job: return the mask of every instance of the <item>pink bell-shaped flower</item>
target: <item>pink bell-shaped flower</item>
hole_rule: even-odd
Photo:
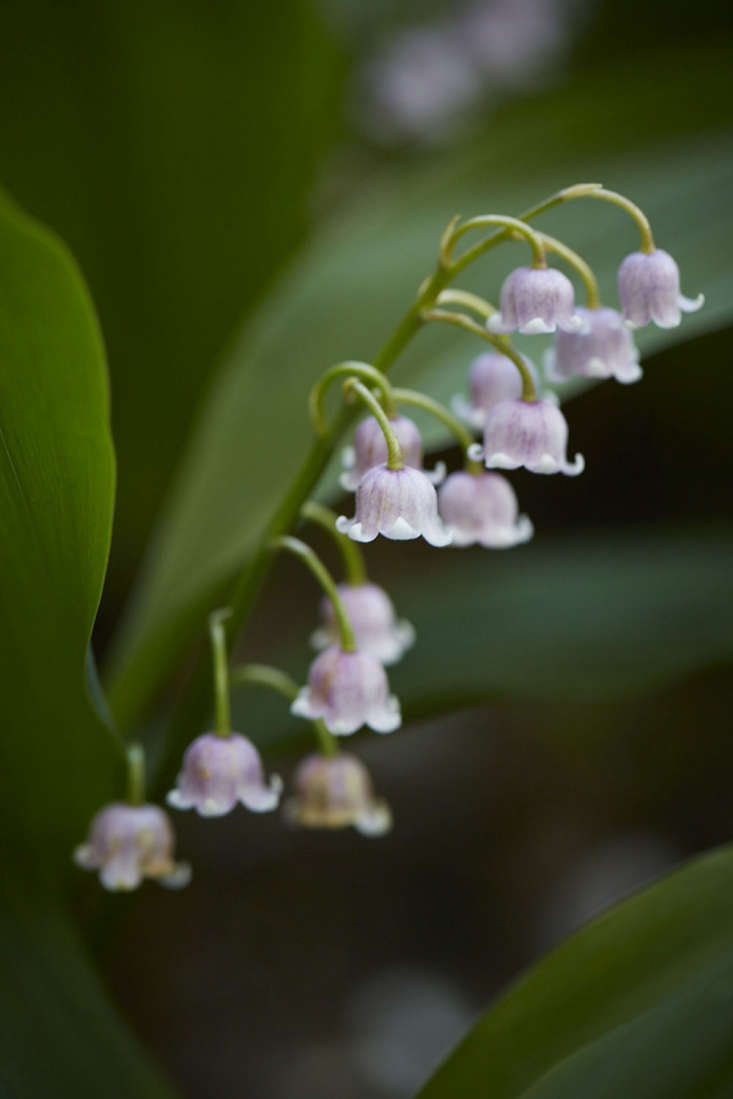
[[[421,536],[433,546],[446,546],[451,540],[438,515],[436,490],[425,473],[409,466],[394,471],[384,464],[367,471],[356,490],[356,514],[353,520],[341,515],[336,522],[337,529],[359,542],[371,542],[380,534],[394,540],[414,539]]]
[[[161,808],[153,804],[133,805],[120,802],[109,804],[97,813],[92,820],[87,841],[75,849],[74,858],[77,865],[89,870],[99,870],[100,883],[109,891],[129,891],[138,887],[144,878],[156,879],[165,886],[173,888],[185,886],[190,879],[190,867],[185,863],[175,863],[174,856],[175,835],[169,817]]]
[[[492,314],[486,323],[489,331],[496,333],[508,333],[516,330],[524,334],[538,334],[554,332],[557,327],[575,330],[581,329],[582,321],[575,311],[573,285],[565,275],[555,268],[540,268],[520,267],[511,273],[503,283],[500,295],[500,312]]]
[[[390,733],[401,725],[401,714],[398,699],[390,694],[387,677],[381,664],[374,656],[362,651],[349,652],[335,646],[325,650],[313,661],[309,673],[307,686],[301,689],[290,710],[294,715],[313,720],[322,718],[331,733],[338,736],[352,734],[365,724],[380,733]]]
[[[311,755],[300,762],[294,774],[295,796],[285,803],[285,814],[290,821],[305,827],[336,829],[351,826],[364,835],[379,836],[390,830],[392,821],[391,812],[386,802],[375,797],[370,776],[365,766],[355,756],[345,753],[330,757]]]
[[[653,252],[635,252],[626,257],[621,264],[618,273],[618,294],[624,315],[631,328],[643,327],[652,321],[660,328],[670,328],[679,325],[682,312],[694,312],[704,304],[704,297],[701,293],[696,299],[690,299],[681,294],[678,263],[665,251],[656,248]]]
[[[516,495],[512,487],[503,476],[491,472],[475,474],[466,472],[457,472],[449,475],[439,491],[439,504],[440,512],[456,546],[468,546],[476,544],[489,548],[506,548],[528,541],[533,533],[533,525],[527,516],[519,515]]]
[[[568,475],[579,475],[585,467],[584,457],[578,453],[571,464],[566,457],[568,427],[564,416],[558,407],[547,401],[526,402],[521,400],[503,402],[495,407],[489,415],[485,424],[483,455],[487,468],[515,469],[523,466],[532,472],[550,474],[561,472]],[[469,451],[472,457],[476,451]]]
[[[337,587],[354,634],[357,648],[373,656],[383,665],[396,663],[414,642],[415,630],[409,622],[396,619],[393,605],[386,592],[376,584],[366,583],[357,585],[342,583]],[[311,640],[315,648],[319,649],[338,644],[340,637],[338,622],[331,601],[325,596],[319,607],[324,625],[313,633]]]
[[[584,323],[582,329],[576,332],[557,331],[554,346],[546,352],[544,362],[546,376],[552,383],[562,383],[573,377],[602,378],[614,377],[620,382],[628,384],[638,380],[643,376],[639,361],[639,354],[628,326],[616,310],[609,308],[587,309],[580,306],[577,311]]]
[[[237,733],[222,736],[209,732],[199,736],[191,743],[184,754],[182,770],[178,777],[176,786],[167,796],[168,804],[179,809],[195,808],[202,817],[220,816],[229,813],[239,801],[251,811],[262,812],[276,809],[283,784],[278,776],[272,776],[269,783],[265,781],[262,762],[258,751],[249,739]]]
[[[482,428],[488,412],[497,404],[504,400],[519,399],[522,394],[523,384],[521,375],[515,363],[508,357],[497,352],[488,352],[478,356],[472,361],[469,371],[469,381],[470,403],[460,393],[453,398],[452,405],[454,412],[475,428]],[[525,363],[536,384],[538,383],[537,373],[532,363],[525,358]]]
[[[371,416],[361,421],[357,427],[354,436],[354,446],[345,448],[343,452],[343,461],[346,468],[339,479],[342,487],[349,491],[355,491],[364,475],[369,469],[387,462],[388,452],[384,434],[375,417]],[[440,483],[445,475],[445,465],[439,462],[432,472],[423,471],[423,447],[421,434],[416,424],[409,418],[402,416],[389,420],[399,442],[405,465],[422,470],[434,485]]]

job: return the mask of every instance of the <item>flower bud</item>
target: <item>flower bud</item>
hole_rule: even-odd
[[[436,491],[425,473],[408,466],[395,471],[382,464],[367,471],[356,490],[356,514],[353,520],[341,515],[336,522],[337,529],[359,542],[371,542],[380,534],[395,540],[404,540],[422,537],[434,546],[446,546],[451,540],[438,516]]]
[[[308,682],[291,706],[291,713],[312,720],[322,718],[331,733],[338,736],[352,734],[365,724],[380,733],[390,733],[402,723],[398,699],[389,693],[388,681],[382,666],[376,658],[363,651],[347,652],[335,646],[327,649],[314,660],[309,671]]]
[[[99,870],[100,883],[109,891],[129,891],[137,888],[145,877],[158,880],[163,885],[173,888],[185,886],[190,879],[190,867],[185,863],[176,863],[173,858],[175,838],[169,816],[158,806],[151,804],[135,806],[125,803],[112,803],[98,812],[92,820],[87,841],[74,850],[74,861],[84,869]]]
[[[262,762],[258,751],[248,738],[234,732],[225,737],[209,732],[197,737],[189,746],[184,754],[182,770],[178,777],[176,788],[168,793],[167,804],[179,809],[195,808],[202,817],[220,816],[230,812],[239,800],[250,811],[263,812],[277,807],[282,786],[279,776],[272,776],[269,783],[265,782]]]
[[[639,365],[639,354],[628,326],[616,310],[609,308],[587,309],[580,306],[577,311],[585,326],[577,332],[558,331],[553,347],[546,352],[544,361],[545,373],[552,383],[562,383],[573,377],[603,378],[614,377],[621,383],[631,383],[640,379],[643,373]]]
[[[289,820],[304,827],[336,829],[351,826],[364,835],[377,836],[389,831],[392,821],[389,807],[383,800],[375,798],[370,777],[366,767],[353,755],[341,753],[332,757],[310,755],[299,763],[294,776],[295,796],[286,802],[285,811]]]
[[[500,312],[490,315],[486,327],[493,333],[507,333],[517,330],[524,334],[538,334],[554,332],[557,327],[576,330],[582,326],[582,322],[575,312],[573,285],[565,275],[555,268],[537,268],[521,267],[512,272],[504,282],[500,294]]]
[[[383,431],[375,417],[371,416],[361,421],[357,427],[354,436],[354,446],[345,448],[342,457],[346,470],[341,476],[340,481],[342,487],[349,491],[355,490],[365,473],[370,469],[387,462],[388,450]],[[423,446],[421,434],[416,424],[407,417],[399,416],[389,420],[401,447],[404,464],[423,471]],[[435,484],[439,484],[445,475],[445,467],[443,463],[438,463],[433,471],[425,474]]]
[[[525,516],[519,516],[517,499],[512,487],[504,477],[494,473],[474,474],[466,472],[456,472],[449,476],[439,490],[439,503],[440,511],[455,546],[467,546],[478,544],[488,548],[506,548],[528,541],[533,535],[532,522]]]
[[[568,462],[566,455],[568,428],[566,420],[560,409],[548,401],[528,402],[518,400],[503,402],[495,407],[487,418],[484,433],[484,458],[487,468],[515,469],[523,466],[533,472],[547,474],[560,472],[570,475],[580,474],[585,466],[583,455],[577,454],[573,463]]]
[[[618,271],[618,294],[625,318],[632,328],[643,327],[652,321],[660,328],[670,328],[679,325],[681,317],[680,312],[694,312],[704,304],[704,297],[701,293],[694,301],[680,294],[680,282],[679,269],[673,258],[663,250],[657,249],[648,253],[640,252],[632,253],[623,260]]]
[[[397,662],[414,642],[415,630],[409,622],[396,619],[393,605],[386,592],[374,583],[355,585],[344,583],[337,586],[355,637],[357,648],[375,657],[381,664],[388,665]],[[321,649],[338,643],[340,638],[338,623],[331,601],[325,596],[319,606],[324,625],[313,633],[311,640],[315,648]]]

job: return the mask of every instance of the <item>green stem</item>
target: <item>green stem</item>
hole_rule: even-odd
[[[273,549],[284,549],[298,557],[304,562],[321,585],[332,604],[338,624],[342,651],[351,652],[356,650],[354,633],[343,602],[333,579],[313,549],[301,540],[288,535],[283,535],[272,540],[270,544]]]
[[[588,309],[598,309],[601,304],[600,293],[598,283],[592,268],[578,253],[571,249],[562,242],[542,232],[542,237],[547,251],[554,253],[564,260],[577,272],[583,282],[586,293],[586,303]]]
[[[253,663],[233,667],[231,674],[232,685],[254,684],[268,687],[293,702],[299,693],[298,684],[289,676],[279,669],[268,665]],[[329,731],[323,720],[319,718],[311,722],[322,753],[327,756],[335,756],[339,750],[336,739]]]
[[[232,588],[223,583],[218,590],[227,594],[233,613],[227,625],[228,638],[233,639],[243,627],[252,611],[272,564],[271,541],[295,525],[304,502],[312,493],[328,464],[338,443],[355,418],[352,410],[345,408],[336,417],[327,434],[315,439],[293,481],[276,507],[258,544],[244,565]],[[434,306],[439,295],[458,273],[509,235],[506,229],[476,244],[453,263],[449,271],[439,264],[434,271],[421,285],[414,301],[373,360],[373,367],[385,375],[424,323],[423,313]],[[210,681],[199,666],[173,712],[158,769],[156,787],[163,791],[176,772],[182,748],[190,738],[192,727],[204,721],[211,701]],[[135,694],[120,677],[116,684],[116,711],[121,725],[130,725],[158,684],[151,678],[139,678]],[[559,204],[592,193],[600,184],[579,184],[558,192],[519,215],[523,221],[533,218]],[[504,340],[494,345],[504,354],[511,354]]]
[[[127,776],[128,792],[127,799],[129,804],[133,806],[139,806],[145,803],[145,753],[141,744],[134,742],[127,749]]]
[[[215,730],[218,736],[225,738],[231,734],[231,718],[229,693],[227,639],[224,622],[233,613],[229,607],[216,610],[209,615],[209,627],[212,649],[214,680]]]
[[[618,206],[626,211],[636,223],[639,229],[641,238],[641,252],[648,253],[655,251],[655,245],[649,220],[640,208],[630,200],[621,194],[600,187],[595,189],[586,196],[600,199]]]
[[[521,213],[519,217],[521,221],[525,222],[538,216],[559,204],[583,197],[591,197],[601,188],[602,184],[592,183],[583,183],[574,185],[557,192],[545,200]],[[460,257],[453,261],[449,272],[450,278],[454,277],[482,255],[510,238],[512,231],[508,228],[492,234],[469,249]]]
[[[342,555],[347,582],[354,586],[361,586],[367,582],[367,573],[363,554],[355,541],[336,529],[336,513],[324,506],[313,501],[307,501],[301,510],[301,515],[304,519],[317,523],[332,536]]]
[[[445,426],[456,438],[466,454],[474,442],[474,437],[461,421],[456,418],[445,406],[431,397],[418,391],[404,388],[394,388],[393,393],[397,404],[405,404],[425,410]]]
[[[394,403],[389,382],[380,370],[369,364],[353,361],[346,361],[337,364],[328,369],[310,391],[308,400],[309,412],[316,434],[323,436],[328,431],[323,412],[323,404],[326,391],[333,380],[343,376],[356,377],[371,384],[380,391],[383,406],[389,418],[394,416]]]
[[[480,215],[452,228],[449,234],[442,244],[440,254],[441,264],[448,269],[453,268],[452,250],[455,244],[464,234],[475,229],[491,226],[502,226],[510,231],[506,239],[517,234],[523,236],[531,246],[533,257],[533,268],[544,268],[546,264],[546,257],[541,235],[535,232],[521,220],[513,217],[498,215]]]
[[[497,311],[495,306],[479,296],[467,291],[450,288],[442,291],[438,296],[437,301],[438,306],[447,305],[459,305],[472,310],[485,320]]]
[[[524,361],[517,351],[504,339],[489,332],[467,315],[436,309],[423,311],[423,316],[426,321],[436,321],[454,325],[472,333],[489,343],[502,354],[511,359],[519,371],[522,378],[522,400],[529,402],[535,402],[538,398],[533,378]]]
[[[388,453],[387,466],[390,470],[399,470],[403,468],[404,464],[401,448],[396,434],[385,411],[367,387],[357,379],[352,377],[348,379],[344,385],[344,394],[353,393],[368,407],[377,421],[384,435]]]

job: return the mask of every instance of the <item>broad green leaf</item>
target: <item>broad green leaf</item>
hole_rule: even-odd
[[[493,1006],[420,1092],[420,1099],[586,1099],[723,1099],[733,1093],[733,850],[728,846],[692,862],[590,923],[527,973]]]
[[[3,733],[0,743],[0,832],[3,838],[3,872],[0,881],[1,966],[0,1088],[13,1097],[100,1095],[125,1097],[169,1094],[118,1018],[88,960],[67,912],[72,847],[84,837],[91,814],[120,789],[122,751],[119,743],[94,710],[87,693],[85,667],[89,638],[101,591],[110,540],[114,490],[114,458],[109,428],[107,383],[103,347],[90,300],[75,265],[61,244],[4,199],[0,200],[0,512],[4,521],[0,546],[0,673],[2,677]]]
[[[111,705],[125,725],[134,721],[201,624],[203,611],[242,567],[299,466],[311,435],[304,403],[309,386],[327,365],[344,358],[373,356],[410,301],[415,288],[433,264],[438,235],[452,213],[502,209],[513,212],[568,183],[598,178],[631,194],[648,209],[660,241],[678,257],[688,293],[707,292],[707,309],[684,322],[686,335],[720,323],[730,313],[733,285],[721,237],[731,236],[733,217],[728,199],[733,174],[733,145],[728,131],[714,129],[726,123],[718,52],[688,57],[684,83],[675,64],[650,62],[642,71],[586,79],[542,100],[507,110],[482,141],[475,140],[467,150],[392,177],[358,206],[325,229],[238,340],[203,412],[114,650],[109,680]],[[620,257],[638,246],[635,228],[616,211],[587,201],[555,212],[542,224],[565,235],[597,265],[605,290],[611,294]],[[445,397],[460,388],[477,341],[451,332],[424,332],[397,367],[395,377]],[[525,257],[518,245],[481,264],[464,284],[495,297],[502,272]],[[679,338],[679,330],[642,332],[641,343],[647,352]],[[687,92],[687,79],[697,87],[694,111]],[[710,131],[699,133],[701,103]],[[673,117],[675,140],[665,143]],[[619,120],[600,128],[599,118]]]
[[[120,465],[110,601],[129,583],[131,568],[142,551],[202,393],[209,386],[212,364],[244,311],[263,294],[279,268],[301,242],[310,222],[314,177],[340,122],[336,109],[344,66],[340,51],[312,0],[294,0],[282,5],[131,0],[119,5],[87,0],[61,6],[53,0],[5,0],[0,17],[3,49],[0,83],[1,181],[25,207],[61,234],[77,258],[93,293],[105,334],[111,378],[113,427]]]

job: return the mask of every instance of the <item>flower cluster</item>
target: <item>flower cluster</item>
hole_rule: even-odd
[[[448,323],[474,334],[490,346],[471,363],[468,380],[470,398],[455,397],[452,412],[425,393],[392,387],[383,368],[349,361],[329,368],[309,396],[315,431],[327,438],[322,406],[326,387],[340,378],[345,400],[360,402],[367,410],[343,456],[342,488],[355,493],[355,515],[339,516],[314,501],[304,501],[299,519],[326,527],[341,552],[345,575],[338,584],[308,544],[282,530],[265,549],[289,551],[303,561],[323,587],[319,625],[310,639],[317,652],[303,687],[277,669],[261,665],[229,666],[228,609],[209,616],[214,663],[215,728],[196,737],[185,751],[179,776],[166,801],[175,809],[195,809],[203,818],[228,814],[239,803],[256,814],[276,809],[284,786],[278,776],[267,778],[260,753],[253,741],[231,729],[230,685],[261,684],[286,695],[292,715],[310,720],[320,751],[298,763],[284,811],[289,821],[310,828],[352,827],[366,835],[382,835],[392,825],[389,806],[374,794],[368,770],[353,754],[340,752],[340,741],[365,727],[383,735],[401,726],[401,708],[384,670],[400,661],[416,640],[413,626],[398,617],[388,593],[368,578],[360,545],[382,537],[397,541],[422,538],[432,546],[507,548],[526,543],[533,535],[532,522],[521,513],[513,486],[498,470],[576,476],[585,469],[583,455],[567,456],[568,425],[554,392],[541,389],[537,369],[511,342],[512,334],[555,334],[544,360],[545,379],[554,385],[576,378],[636,382],[642,374],[631,330],[651,322],[667,328],[703,302],[681,296],[677,263],[665,252],[655,248],[647,217],[628,199],[595,185],[577,185],[540,204],[525,220],[493,215],[452,222],[442,236],[437,270],[420,288],[417,300],[377,361],[388,367],[411,332],[430,322]],[[88,841],[74,853],[79,866],[98,870],[107,889],[134,889],[146,876],[170,885],[184,884],[189,870],[173,858],[174,833],[165,811],[145,801],[140,749],[129,751],[129,800],[104,807],[92,820]],[[620,311],[601,304],[597,281],[589,265],[565,244],[531,228],[527,220],[558,202],[585,197],[605,200],[629,212],[641,230],[642,250],[623,259],[618,272]],[[447,287],[453,277],[487,249],[521,237],[532,249],[532,265],[515,268],[501,286],[498,308],[472,292]],[[427,473],[420,429],[402,410],[405,405],[436,417],[459,442],[465,467],[447,474],[442,463]],[[569,264],[585,285],[586,305],[577,305],[571,279],[546,262],[549,253]],[[492,233],[456,260],[453,250],[466,232],[490,228]]]

